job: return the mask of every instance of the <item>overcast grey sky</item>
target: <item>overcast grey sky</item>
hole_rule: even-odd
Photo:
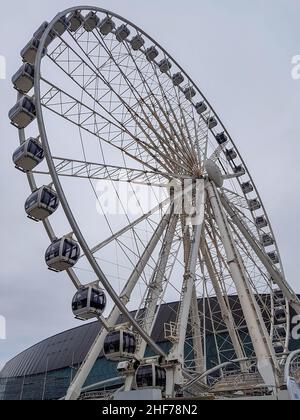
[[[88,3],[117,12],[135,23],[159,41],[188,72],[210,100],[227,126],[243,155],[260,191],[272,221],[282,255],[288,279],[296,291],[300,292],[298,260],[300,230],[298,217],[300,208],[299,187],[300,120],[299,116],[300,94],[300,82],[291,78],[291,60],[294,55],[300,55],[300,4],[299,0],[156,0],[148,1],[126,0],[101,0]],[[9,78],[20,66],[19,52],[42,21],[51,20],[58,11],[83,2],[75,0],[28,1],[12,0],[1,4],[2,21],[0,28],[0,54],[6,56],[8,80],[0,80],[1,144],[0,186],[1,190],[1,219],[0,314],[7,318],[7,341],[0,341],[0,365],[22,350],[44,338],[77,325],[70,310],[70,302],[74,291],[64,275],[55,276],[45,268],[43,253],[48,244],[48,240],[41,226],[33,225],[24,215],[23,202],[28,194],[28,187],[25,177],[14,170],[10,157],[17,144],[17,131],[8,124],[7,112],[16,99]]]

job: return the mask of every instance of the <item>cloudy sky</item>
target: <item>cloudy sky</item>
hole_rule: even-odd
[[[288,279],[296,291],[300,292],[298,261],[300,230],[298,217],[300,208],[299,187],[300,120],[299,116],[300,94],[300,82],[292,79],[292,57],[300,54],[299,0],[185,0],[155,0],[143,2],[136,0],[103,0],[90,3],[116,12],[136,23],[161,43],[188,72],[210,100],[234,138],[244,157],[259,189],[271,218],[281,251]],[[64,275],[57,276],[45,269],[43,253],[48,244],[48,240],[42,228],[26,219],[23,208],[23,203],[29,192],[25,177],[14,170],[10,157],[17,144],[17,132],[10,125],[6,116],[16,97],[10,83],[10,77],[20,66],[19,52],[42,21],[51,19],[59,11],[82,2],[75,0],[29,1],[12,0],[1,5],[2,19],[0,30],[0,55],[7,57],[7,80],[0,80],[1,142],[0,188],[1,192],[1,207],[0,230],[1,234],[0,313],[7,321],[7,340],[0,342],[0,366],[17,353],[42,339],[78,324],[73,318],[70,308],[70,300],[75,292]]]

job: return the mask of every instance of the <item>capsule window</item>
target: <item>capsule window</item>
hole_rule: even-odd
[[[47,262],[55,258],[58,258],[60,255],[60,241],[56,241],[58,242],[55,242],[49,247],[47,252],[46,255],[46,260]]]
[[[102,311],[103,309],[106,305],[106,300],[105,296],[103,292],[96,291],[93,289],[91,293],[91,307]]]
[[[36,142],[30,141],[32,142],[29,142],[27,151],[39,159],[43,159],[44,155],[44,152],[41,146],[39,146]]]
[[[72,307],[73,311],[75,311],[81,309],[86,308],[88,303],[88,294],[89,290],[88,289],[84,289],[84,290],[78,292],[75,296],[72,303]]]
[[[13,154],[13,161],[15,162],[23,155],[25,151],[25,147],[26,145],[24,144],[20,146]]]
[[[138,371],[137,378],[137,383],[138,387],[152,387],[153,385],[153,372],[152,365],[148,365],[150,366],[141,366]]]
[[[63,252],[63,256],[66,258],[73,260],[76,260],[79,256],[78,246],[76,245],[72,242],[66,239],[64,242]]]
[[[49,189],[43,189],[41,201],[42,201],[42,203],[48,207],[55,208],[57,208],[58,204],[58,199],[57,195],[52,193]]]
[[[25,210],[27,210],[37,203],[38,203],[39,199],[39,192],[35,192],[37,193],[32,194],[26,202],[25,205]]]

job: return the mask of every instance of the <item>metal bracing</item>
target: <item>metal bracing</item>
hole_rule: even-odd
[[[145,140],[141,140],[131,135],[126,129],[117,127],[117,132],[110,128],[111,122],[107,121],[105,117],[90,107],[46,80],[41,80],[51,88],[41,97],[41,103],[43,107],[73,124],[92,134],[102,141],[107,143],[114,147],[151,170],[155,172],[157,168],[150,163],[157,160],[156,154],[157,150]],[[161,160],[160,165],[167,173],[170,169]],[[144,153],[147,149],[147,158],[140,151],[141,148]],[[107,138],[115,132],[115,137]],[[123,138],[123,134],[127,134],[127,138]],[[138,145],[132,149],[134,143]],[[164,159],[168,161],[166,154]]]
[[[166,128],[158,119],[158,122],[163,132],[163,138],[155,129],[144,110],[143,106],[140,107],[142,114],[137,112],[134,106],[130,106],[123,98],[124,95],[120,95],[110,84],[109,80],[105,79],[103,71],[102,74],[94,63],[92,59],[88,58],[88,63],[86,62],[66,43],[62,50],[68,57],[79,64],[75,67],[77,75],[71,72],[64,55],[61,59],[58,59],[57,54],[55,54],[55,60],[51,57],[53,61],[77,83],[82,77],[87,78],[88,76],[88,83],[84,84],[84,90],[87,95],[91,95],[90,90],[88,86],[94,83],[99,78],[107,87],[111,89],[118,99],[123,105],[132,120],[136,123],[143,134],[156,149],[156,147],[152,139],[147,132],[148,128],[153,133],[155,137],[159,142],[158,146],[166,154],[170,156],[170,151],[171,153],[171,160],[176,161],[172,159],[176,155],[181,152],[181,157],[183,161],[186,159],[186,153],[182,152],[181,151],[181,147],[172,150],[172,147],[170,141],[171,137],[166,138],[165,134]],[[123,70],[122,66],[119,65],[111,54],[111,61],[118,67],[121,74],[131,90],[134,94],[135,99],[139,105],[140,101],[147,106],[147,110],[156,118],[156,110],[149,107],[133,84],[132,84]],[[105,44],[105,40],[93,33],[96,39],[109,55],[110,53]],[[78,75],[78,66],[80,69],[83,76]],[[103,106],[100,101],[96,101],[101,108],[103,109]],[[112,112],[111,117],[119,124],[116,118],[115,119]],[[80,49],[84,53],[83,47],[79,45]],[[147,81],[145,81],[145,85],[147,85]],[[91,76],[88,75],[92,72]]]
[[[236,225],[257,255],[261,262],[265,267],[269,273],[272,279],[279,287],[288,301],[291,306],[296,312],[298,314],[300,314],[300,302],[298,297],[290,287],[283,275],[279,272],[265,252],[262,249],[261,245],[259,245],[255,237],[251,233],[240,218],[238,214],[230,204],[228,200],[224,194],[221,197],[224,207],[228,213],[232,220],[235,225]]]
[[[201,319],[200,317],[199,306],[196,287],[194,283],[191,303],[190,314],[191,334],[193,342],[193,351],[194,355],[195,373],[199,374],[203,373],[206,369],[206,361],[204,357],[203,344],[201,331],[202,331]]]
[[[238,334],[237,330],[231,310],[228,306],[221,288],[217,272],[215,270],[211,255],[208,248],[206,241],[203,241],[202,250],[201,254],[207,268],[208,273],[216,294],[217,299],[222,313],[222,317],[227,327],[229,335],[233,345],[237,359],[244,359],[245,357],[244,351],[242,347],[240,338]],[[247,368],[244,363],[241,366],[242,371],[246,370]]]
[[[277,376],[278,366],[271,340],[265,326],[262,316],[261,311],[256,302],[248,282],[244,269],[242,260],[236,248],[229,224],[221,204],[217,189],[212,183],[207,183],[207,189],[209,198],[214,214],[217,223],[219,227],[227,257],[232,277],[235,283],[241,305],[258,362],[258,369],[266,385],[276,387],[278,380]]]
[[[161,187],[168,188],[168,182],[173,179],[173,175],[157,171],[146,171],[123,167],[107,165],[98,163],[94,163],[64,158],[53,157],[57,172],[59,176],[70,177],[94,180],[107,180],[115,182],[125,182],[140,185],[145,185],[155,187]],[[49,173],[36,170],[32,173],[39,174],[47,174]]]

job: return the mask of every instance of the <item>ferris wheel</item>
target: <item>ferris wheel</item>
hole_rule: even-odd
[[[50,241],[45,257],[48,268],[57,273],[66,272],[77,290],[71,307],[76,318],[85,321],[95,318],[102,324],[100,333],[73,381],[66,399],[79,398],[83,385],[102,351],[108,359],[119,362],[118,369],[125,380],[124,390],[159,388],[165,398],[205,393],[236,392],[232,378],[243,378],[246,385],[267,390],[278,389],[289,349],[290,306],[300,315],[300,302],[286,281],[275,236],[258,190],[236,145],[210,103],[180,65],[155,40],[129,21],[111,12],[94,7],[75,7],[58,14],[51,22],[42,24],[21,52],[23,64],[12,79],[19,99],[8,115],[19,132],[20,144],[13,157],[15,166],[27,175],[31,192],[24,205],[28,217],[43,224]],[[161,347],[152,337],[163,305],[169,308],[171,320],[163,326],[165,344]]]

